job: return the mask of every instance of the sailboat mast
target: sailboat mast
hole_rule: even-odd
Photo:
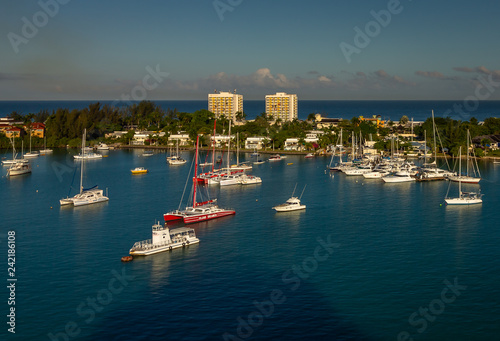
[[[237,132],[237,163],[235,164],[239,165],[239,132]]]
[[[214,171],[215,163],[215,142],[216,126],[216,120],[214,120],[214,126],[213,141],[213,145],[212,162],[212,172]]]
[[[342,156],[343,148],[343,140],[342,133],[343,135],[343,130],[341,127],[340,137],[340,141],[339,158],[339,163],[342,164],[342,158],[343,154]]]
[[[427,152],[426,137],[426,130],[424,130],[424,164],[427,163]]]
[[[197,178],[198,160],[198,151],[199,139],[199,135],[197,135],[196,146],[195,164],[195,168],[193,182],[193,203],[192,207],[195,208],[196,206],[196,196]]]
[[[459,184],[459,195],[460,199],[462,197],[461,184],[461,147],[460,145],[459,152],[459,176],[458,180]]]
[[[229,174],[230,170],[230,161],[229,157],[230,151],[230,146],[231,130],[231,121],[229,121],[229,129],[228,142],[228,146],[227,163],[227,171]]]
[[[85,128],[83,133],[82,140],[82,152],[81,167],[80,186],[80,195],[83,191],[83,173],[84,169],[85,151],[86,132],[86,128]]]
[[[437,164],[437,154],[436,137],[436,130],[434,118],[434,113],[432,109],[431,114],[432,112],[433,129],[434,148],[434,160]]]
[[[467,150],[466,148],[467,155],[466,159],[467,163],[467,168],[466,168],[467,170],[466,175],[469,176],[469,130],[467,130]],[[459,175],[461,175],[460,173]]]

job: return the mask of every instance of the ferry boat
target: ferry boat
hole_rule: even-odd
[[[143,167],[136,167],[136,168],[131,170],[131,173],[135,175],[138,174],[144,174],[148,172],[148,170]]]
[[[195,231],[191,228],[182,227],[170,230],[167,226],[163,226],[158,223],[152,226],[152,239],[136,242],[128,253],[133,256],[146,256],[166,251],[170,251],[177,248],[188,246],[194,244],[199,243],[199,239],[195,237]]]

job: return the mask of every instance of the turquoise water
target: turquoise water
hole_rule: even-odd
[[[16,231],[16,335],[8,333],[7,316],[0,331],[0,339],[39,340],[395,340],[408,334],[415,340],[494,340],[500,335],[500,257],[498,219],[500,165],[481,162],[483,205],[472,207],[442,207],[448,182],[390,184],[325,172],[329,158],[305,159],[301,156],[289,156],[287,160],[255,166],[252,173],[263,178],[261,185],[209,189],[211,197],[218,197],[220,206],[236,209],[236,216],[192,225],[201,242],[188,248],[121,263],[133,243],[151,237],[151,225],[167,211],[178,207],[190,165],[169,167],[162,152],[146,159],[137,151],[110,151],[107,158],[87,162],[84,184],[108,189],[110,201],[104,204],[75,208],[60,208],[57,201],[67,195],[73,182],[72,195],[78,189],[79,172],[66,150],[33,160],[33,174],[8,179],[3,168],[0,181],[1,249],[4,256],[0,270],[7,282],[7,231]],[[298,195],[306,185],[302,200],[308,207],[305,211],[278,214],[270,208],[289,199],[296,183]],[[9,291],[4,287],[1,302],[3,317],[7,315]],[[146,175],[132,176],[129,169],[144,166],[150,171]],[[191,160],[194,154],[186,152],[182,155]]]

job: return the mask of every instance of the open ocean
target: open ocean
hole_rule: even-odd
[[[375,115],[381,115],[382,119],[398,120],[404,115],[417,121],[422,121],[431,116],[431,111],[433,109],[436,117],[450,117],[457,120],[468,121],[472,116],[480,121],[490,117],[500,117],[500,101],[485,101],[475,102],[453,101],[349,101],[327,100],[299,100],[298,109],[298,119],[306,119],[310,113],[319,113],[327,117],[334,118],[338,117],[348,119],[362,115],[368,117]],[[14,111],[21,114],[36,113],[44,109],[51,111],[59,108],[82,109],[97,101],[0,101],[0,117],[4,117]],[[204,100],[159,100],[154,102],[164,109],[176,109],[181,112],[193,112],[197,110],[208,108],[208,102]],[[265,111],[265,100],[244,100],[244,111],[247,115],[247,119],[253,119]],[[102,104],[110,104],[114,101],[98,101]]]
[[[1,220],[0,249],[3,256],[0,268],[4,283],[0,301],[2,316],[0,340],[351,340],[403,340],[410,336],[415,340],[498,340],[500,333],[500,235],[498,212],[500,205],[500,165],[480,161],[484,204],[471,207],[442,206],[449,182],[387,184],[325,171],[330,158],[306,159],[302,156],[290,156],[284,161],[254,166],[252,173],[263,178],[261,185],[210,188],[211,197],[218,197],[220,206],[236,209],[236,216],[191,225],[200,239],[200,244],[123,263],[119,261],[135,242],[151,238],[151,225],[162,218],[162,214],[178,207],[194,153],[183,152],[188,164],[175,167],[165,164],[165,153],[159,152],[148,158],[141,157],[141,150],[117,150],[108,152],[109,157],[86,162],[84,186],[98,185],[108,190],[110,202],[87,207],[61,208],[57,201],[78,189],[79,170],[72,157],[76,150],[56,150],[54,154],[33,159],[33,174],[11,178],[5,176],[6,168],[0,169]],[[8,231],[15,231],[15,335],[9,332],[9,300],[12,290],[8,288]],[[277,214],[271,207],[288,199],[297,183],[297,194],[305,187],[302,202],[308,207],[305,211]],[[133,177],[129,170],[139,166],[147,167],[149,174]]]

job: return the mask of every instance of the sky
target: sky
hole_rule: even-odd
[[[263,100],[266,94],[281,92],[297,94],[299,99],[308,100],[496,100],[500,99],[500,22],[498,18],[500,3],[494,0],[478,1],[450,0],[435,1],[419,0],[318,0],[314,1],[282,0],[48,0],[0,0],[0,100],[202,100],[215,91],[235,91],[248,100]]]

